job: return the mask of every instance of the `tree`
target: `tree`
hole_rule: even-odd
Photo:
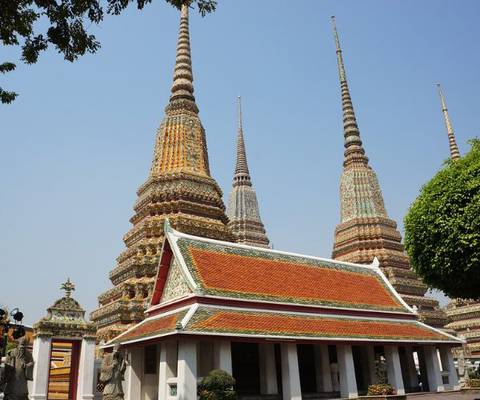
[[[415,272],[430,286],[441,290],[450,297],[461,298],[480,299],[480,139],[471,140],[471,150],[461,159],[454,161],[447,161],[443,169],[435,175],[431,181],[424,185],[419,196],[412,205],[405,219],[405,244]]]
[[[16,46],[21,48],[21,61],[27,64],[33,64],[37,62],[40,53],[46,50],[50,44],[68,61],[72,62],[87,53],[94,53],[100,48],[100,44],[96,39],[94,35],[87,32],[91,24],[99,24],[103,19],[105,14],[119,15],[131,3],[136,3],[137,8],[141,10],[147,4],[154,0],[0,0],[0,43],[5,46]],[[202,16],[215,11],[217,0],[164,0],[179,9],[183,3],[187,2],[191,5],[196,4]],[[0,102],[7,104],[15,100],[17,93],[5,90],[0,86]],[[4,74],[13,71],[17,66],[11,62],[2,62],[0,66],[0,73]]]

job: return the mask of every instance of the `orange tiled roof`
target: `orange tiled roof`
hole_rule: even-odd
[[[182,319],[186,312],[181,312],[153,319],[142,321],[131,329],[120,335],[110,343],[121,343],[159,335],[175,331],[177,323]]]
[[[230,245],[184,238],[180,238],[177,243],[190,272],[205,294],[221,296],[281,302],[388,311],[410,312],[401,302],[377,272],[371,268],[312,258],[285,254],[254,248],[244,248]]]
[[[201,334],[214,335],[233,335],[239,337],[266,337],[282,339],[307,338],[314,340],[370,340],[378,342],[393,342],[397,341],[413,343],[423,342],[442,343],[461,343],[456,339],[414,320],[362,318],[355,318],[336,315],[322,315],[310,313],[288,313],[246,309],[238,309],[204,306],[191,306],[192,314],[184,327],[178,324],[186,314],[186,310],[178,313],[159,317],[141,322],[135,328],[116,338],[109,344],[146,341],[164,334],[183,334],[196,335]]]
[[[257,312],[251,311],[201,308],[196,313],[187,326],[186,331],[197,332],[222,333],[269,336],[290,337],[310,337],[320,339],[337,338],[373,339],[391,341],[401,340],[416,341],[454,341],[454,339],[421,324],[414,320],[403,321],[395,320],[356,319],[332,316],[322,316],[299,314],[291,314],[267,312]]]

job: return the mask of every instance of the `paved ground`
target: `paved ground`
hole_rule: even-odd
[[[407,396],[408,400],[480,400],[480,390],[475,393],[458,393],[431,394],[411,395]]]

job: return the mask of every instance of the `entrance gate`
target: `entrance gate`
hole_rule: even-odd
[[[70,296],[74,286],[68,279],[61,287],[65,292],[65,296],[55,302],[48,310],[47,316],[41,319],[34,327],[35,340],[33,350],[33,356],[35,361],[32,392],[30,398],[34,400],[93,400],[94,367],[95,359],[95,342],[96,330],[95,326],[84,319],[85,312],[76,300]]]

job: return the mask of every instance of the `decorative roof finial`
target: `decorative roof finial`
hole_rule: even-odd
[[[170,106],[174,103],[187,104],[189,108],[196,112],[198,112],[197,106],[195,104],[192,66],[189,27],[189,1],[182,3],[181,9],[181,13],[179,33],[178,37],[176,59],[174,71],[173,84],[171,89]]]
[[[241,98],[242,97],[238,96],[237,103],[238,119],[237,142],[236,162],[235,175],[234,180],[246,180],[250,181],[249,171],[247,161],[245,145],[244,141],[243,128],[243,121],[241,103]]]
[[[368,159],[365,154],[360,136],[360,132],[357,123],[349,90],[339,38],[336,26],[336,21],[334,16],[331,17],[335,41],[338,67],[341,90],[344,127],[344,145],[345,149],[344,156],[344,166],[356,163],[368,164]]]
[[[65,297],[70,298],[71,296],[71,292],[75,290],[75,286],[70,280],[70,278],[68,278],[66,282],[62,284],[60,288],[65,291]]]
[[[437,83],[438,90],[441,101],[442,111],[448,136],[450,152],[452,160],[456,160],[460,158],[460,153],[457,145],[455,136],[454,132],[449,116],[448,110],[446,104],[445,98],[443,92],[439,83]]]

